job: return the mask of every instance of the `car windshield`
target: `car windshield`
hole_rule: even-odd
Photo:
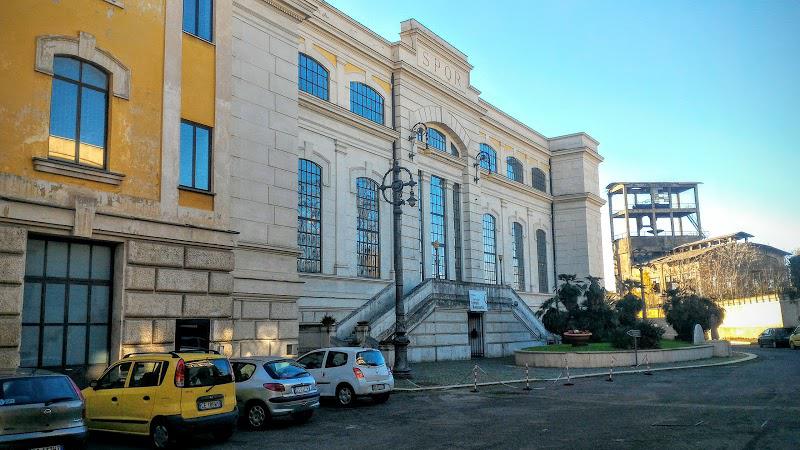
[[[228,383],[233,381],[230,365],[226,359],[215,359],[213,360],[205,360],[189,361],[185,363],[186,371],[187,387],[202,387]]]
[[[385,365],[385,361],[382,355],[379,351],[375,350],[370,350],[357,353],[356,358],[356,364],[363,366],[370,366],[375,367]]]
[[[16,405],[43,403],[62,401],[78,400],[79,398],[77,394],[66,377],[62,376],[43,376],[39,377],[34,377],[18,378],[3,380],[0,385],[0,408]]]
[[[305,369],[297,363],[293,361],[283,360],[277,360],[279,361],[274,361],[264,364],[264,367],[268,374],[274,379],[291,379],[304,377],[309,375]]]

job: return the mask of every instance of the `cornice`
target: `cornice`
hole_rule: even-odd
[[[487,115],[483,115],[480,119],[488,126],[496,130],[509,136],[523,144],[531,147],[543,153],[547,156],[551,156],[551,152],[541,144],[521,134],[510,128],[506,127],[495,119]]]
[[[271,6],[285,15],[298,22],[306,20],[317,10],[317,6],[306,0],[260,0],[263,2]]]
[[[376,123],[362,117],[340,106],[318,98],[305,92],[299,91],[298,98],[300,107],[320,113],[333,119],[341,121],[382,139],[391,140],[399,139],[400,133],[388,127]]]
[[[572,149],[556,150],[551,152],[552,156],[554,159],[565,156],[580,155],[586,155],[592,158],[598,163],[604,162],[604,159],[599,153],[588,147],[577,147]]]
[[[423,156],[431,158],[448,164],[460,169],[464,169],[468,165],[468,161],[462,157],[456,157],[446,152],[431,148],[425,149],[424,144],[415,140],[415,150],[418,156]]]
[[[503,176],[493,172],[489,172],[485,169],[481,168],[480,179],[482,181],[486,180],[491,181],[505,187],[538,199],[547,202],[551,202],[555,199],[551,195],[533,188],[533,187],[519,182],[513,181]]]
[[[481,117],[486,115],[486,109],[482,107],[478,103],[474,102],[458,91],[424,72],[407,62],[403,61],[394,62],[395,80],[396,85],[402,85],[403,82],[402,75],[407,74],[420,81],[429,87],[433,88],[439,93],[455,101],[473,113],[477,117]],[[413,85],[408,87],[413,90],[416,88],[424,88],[427,86],[417,86]]]
[[[601,207],[605,205],[606,201],[601,197],[593,193],[585,192],[581,193],[558,195],[553,198],[553,202],[557,204],[560,203],[567,203],[572,202],[585,201],[590,203],[596,206]]]

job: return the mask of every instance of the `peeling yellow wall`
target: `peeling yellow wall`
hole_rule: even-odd
[[[148,0],[126,1],[123,9],[100,0],[27,0],[23,1],[0,1],[0,89],[0,172],[17,176],[77,186],[150,200],[158,200],[160,193],[164,28],[164,0]],[[130,100],[109,96],[109,115],[107,144],[108,170],[126,175],[121,185],[117,186],[36,171],[33,167],[32,157],[48,157],[50,103],[52,76],[34,71],[36,37],[40,35],[62,35],[76,39],[80,30],[96,36],[97,47],[110,53],[131,70]],[[22,191],[6,193],[12,195],[22,195]]]
[[[181,189],[179,190],[178,204],[181,206],[210,211],[213,211],[214,207],[214,196],[209,194],[202,193]]]
[[[215,122],[214,114],[215,110],[215,46],[184,32],[182,40],[182,69],[181,112],[182,118],[208,126],[213,127]]]

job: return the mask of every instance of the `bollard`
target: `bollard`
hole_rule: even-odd
[[[653,375],[653,374],[650,367],[648,355],[646,353],[645,356],[646,370],[643,372],[645,376],[646,375],[650,376]]]
[[[531,390],[529,383],[529,367],[527,362],[525,365],[525,380],[526,378],[525,386],[524,390],[529,391]]]
[[[608,382],[613,382],[613,370],[615,363],[615,359],[613,355],[611,357],[611,366],[609,370],[608,378],[605,380]]]
[[[477,393],[478,391],[477,383],[478,369],[478,365],[476,364],[473,368],[473,378],[474,382],[472,391],[470,392]]]
[[[567,386],[572,386],[575,384],[571,382],[571,377],[570,375],[568,362],[566,356],[564,359],[567,379],[565,383],[562,385]]]

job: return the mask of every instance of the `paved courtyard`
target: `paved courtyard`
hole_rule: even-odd
[[[477,395],[466,389],[396,394],[386,405],[373,405],[366,402],[353,409],[339,409],[326,404],[307,425],[281,423],[264,432],[238,431],[226,445],[212,446],[199,437],[192,445],[197,449],[271,448],[304,449],[369,447],[374,448],[642,448],[731,449],[800,448],[800,350],[748,348],[758,359],[740,364],[710,368],[657,372],[653,375],[619,375],[612,384],[601,378],[576,379],[574,386],[566,387],[559,383],[537,383],[536,387],[546,388],[526,392],[503,386],[482,388]],[[121,448],[117,437],[95,436],[91,448]],[[127,448],[145,448],[146,443],[126,438]]]

